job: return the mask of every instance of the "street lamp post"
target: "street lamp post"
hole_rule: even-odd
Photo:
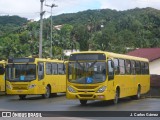
[[[50,36],[51,34],[50,38],[51,36],[51,43],[50,56],[52,59],[52,54],[53,56],[52,51],[52,27],[53,29],[52,20],[52,9],[53,7],[57,7],[57,5],[53,4],[51,5],[46,5],[47,7],[51,7],[51,31]]]
[[[41,4],[40,15],[40,30],[39,43],[39,58],[42,58],[42,39],[43,31],[42,33],[43,29],[43,15],[45,12],[43,10],[43,4],[44,0],[40,0]]]

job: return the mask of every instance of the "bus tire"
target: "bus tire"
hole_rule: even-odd
[[[141,88],[139,84],[137,91],[136,100],[137,98],[137,100],[141,98]]]
[[[51,90],[49,86],[46,86],[46,93],[41,96],[44,98],[49,98],[51,95]]]
[[[119,92],[117,88],[116,90],[114,100],[113,99],[114,104],[117,104],[118,102],[119,96]]]
[[[86,105],[87,104],[87,100],[80,100],[81,105]]]
[[[140,84],[137,89],[137,91],[136,95],[130,97],[134,100],[136,100],[140,99],[141,95],[141,89]]]
[[[26,97],[26,95],[19,95],[19,99],[22,100],[24,100]]]

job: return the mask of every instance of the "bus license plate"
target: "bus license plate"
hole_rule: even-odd
[[[23,91],[21,90],[17,90],[18,93],[21,93]]]

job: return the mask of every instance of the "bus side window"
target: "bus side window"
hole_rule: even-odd
[[[118,59],[114,59],[113,62],[114,62],[114,66],[115,74],[118,75],[119,73],[119,63]]]
[[[63,64],[59,63],[61,64],[58,64],[58,74],[65,74],[65,72],[63,68],[64,67]]]
[[[135,67],[135,61],[131,60],[131,72],[134,76],[136,74]]]
[[[52,73],[52,64],[50,63],[46,63],[46,73],[47,75],[51,75]]]
[[[140,62],[138,61],[136,61],[135,68],[136,74],[141,74],[141,69]]]
[[[58,73],[58,67],[57,63],[52,63],[52,73],[53,75],[57,75]]]
[[[108,80],[113,80],[114,78],[114,65],[113,61],[109,60],[108,63]]]
[[[38,79],[41,80],[44,78],[44,64],[42,63],[38,63]]]
[[[125,63],[124,65],[125,61],[123,59],[119,59],[119,64],[120,74],[123,75],[125,74]]]
[[[143,62],[141,62],[141,72],[144,76],[145,72],[145,63]]]
[[[149,64],[147,63],[145,63],[145,74],[149,74]]]
[[[65,75],[66,72],[66,66],[63,62],[63,69]]]
[[[125,62],[126,74],[131,74],[131,67],[130,60],[125,60]]]

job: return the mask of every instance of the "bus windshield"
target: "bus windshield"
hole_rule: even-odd
[[[36,65],[34,64],[9,64],[6,68],[6,79],[10,81],[28,81],[35,80],[36,78]]]
[[[69,82],[81,84],[91,84],[104,82],[106,79],[106,62],[99,62],[95,61],[91,62],[81,62],[78,61],[74,62],[69,62],[69,67],[68,69],[69,73],[68,71]]]

